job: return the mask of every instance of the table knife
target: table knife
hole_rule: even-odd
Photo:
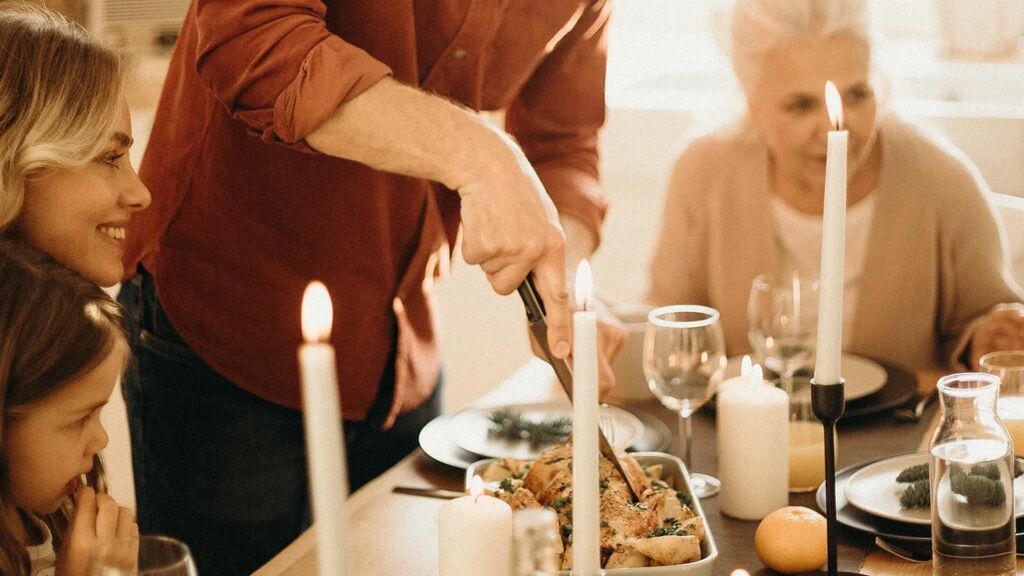
[[[517,288],[525,306],[530,330],[551,366],[570,401],[572,401],[573,377],[572,371],[566,360],[557,358],[551,352],[547,338],[548,325],[546,319],[546,312],[543,301],[536,287],[531,273]],[[609,459],[623,478],[634,502],[639,502],[639,496],[616,453],[607,438],[603,430],[599,430],[600,452]]]

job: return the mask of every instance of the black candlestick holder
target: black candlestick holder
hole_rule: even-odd
[[[843,378],[836,384],[820,384],[811,379],[811,396],[813,412],[823,425],[824,431],[826,507],[827,533],[827,570],[808,573],[802,576],[819,576],[825,574],[829,576],[857,576],[857,573],[838,571],[838,559],[837,540],[838,532],[835,475],[835,425],[845,411],[844,382]]]

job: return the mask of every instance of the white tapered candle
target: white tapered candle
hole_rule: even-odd
[[[597,319],[595,312],[589,309],[593,283],[589,264],[584,259],[579,265],[576,276],[576,295],[579,311],[575,312],[573,318],[573,364],[574,374],[573,397],[573,496],[572,525],[573,576],[598,576],[600,572],[599,514],[600,500],[599,486],[598,379]]]
[[[305,342],[298,351],[302,386],[303,410],[310,488],[318,543],[317,552],[320,574],[345,576],[347,552],[345,501],[347,492],[347,475],[334,347],[328,343],[333,321],[333,309],[328,291],[321,282],[312,282],[305,291],[302,303],[302,331]]]
[[[816,384],[835,384],[841,381],[842,332],[847,175],[848,132],[842,129],[842,100],[833,82],[826,85],[826,100],[830,119],[835,129],[828,132],[827,156],[825,180],[821,260],[819,290],[819,307],[816,360],[814,380]]]

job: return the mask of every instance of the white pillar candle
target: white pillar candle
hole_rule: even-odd
[[[746,520],[757,520],[788,504],[789,399],[785,392],[763,381],[762,368],[756,364],[749,375],[729,379],[720,386],[717,402],[718,460],[718,475],[721,480],[720,506],[723,513],[735,518]]]
[[[347,549],[345,504],[347,491],[347,481],[337,376],[334,348],[328,342],[333,321],[332,303],[326,287],[321,282],[312,282],[306,289],[302,303],[302,331],[305,342],[298,350],[302,390],[304,423],[311,498],[318,542],[317,551],[320,573],[343,576],[346,572]]]
[[[819,306],[816,363],[814,380],[818,384],[838,384],[841,376],[842,330],[845,238],[845,224],[847,185],[848,132],[842,129],[842,102],[838,91],[831,81],[826,86],[826,100],[830,119],[836,130],[828,131],[822,235],[821,266],[819,288]]]
[[[573,462],[572,543],[574,576],[598,576],[600,569],[599,515],[600,501],[599,485],[598,380],[597,318],[595,313],[589,309],[593,284],[589,264],[584,259],[577,269],[575,290],[579,311],[573,314],[573,368],[574,374],[573,399]]]
[[[513,570],[512,540],[513,536],[513,519],[511,507],[499,499],[483,495],[483,481],[477,475],[471,483],[470,494],[444,503],[439,511],[438,526],[439,576],[512,576]]]

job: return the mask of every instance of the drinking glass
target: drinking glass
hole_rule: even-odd
[[[790,404],[789,420],[789,484],[790,492],[812,492],[825,480],[825,444],[821,424],[813,413],[811,377],[791,377],[791,390],[788,391]]]
[[[88,576],[194,576],[198,575],[190,550],[185,544],[171,537],[161,536],[143,535],[135,543],[127,539],[119,539],[96,547],[91,557]]]
[[[802,277],[796,272],[778,278],[765,274],[757,276],[752,283],[748,304],[748,339],[757,360],[770,370],[779,375],[781,385],[788,392],[792,392],[794,372],[813,364],[816,341],[818,303],[818,280]]]
[[[999,391],[998,406],[998,413],[1009,434],[1014,445],[1014,451],[1017,456],[1024,456],[1024,350],[992,352],[981,357],[979,364],[984,372],[997,376],[1001,382]]]
[[[679,451],[687,469],[691,469],[692,414],[712,398],[724,374],[726,363],[724,339],[717,310],[706,306],[690,305],[674,305],[654,309],[649,313],[644,343],[644,371],[651,391],[665,407],[679,414]],[[691,473],[692,490],[698,498],[715,495],[721,486],[719,480],[708,475]]]

